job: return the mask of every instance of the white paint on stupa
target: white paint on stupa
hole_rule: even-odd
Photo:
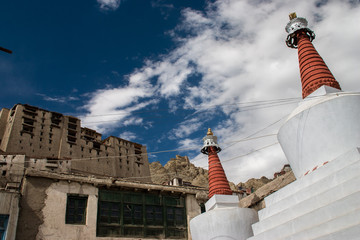
[[[323,86],[306,98],[290,115],[286,122],[280,129],[278,135],[278,139],[288,160],[297,179],[301,178],[305,175],[320,167],[325,163],[329,162],[353,148],[360,146],[360,109],[359,105],[360,101],[360,94],[343,92],[327,86]]]
[[[259,211],[259,221],[252,226],[254,233],[253,237],[248,238],[248,240],[308,240],[313,239],[320,240],[344,240],[342,239],[352,240],[359,239],[360,233],[360,191],[359,187],[360,183],[360,148],[354,148],[313,172],[301,178],[281,189],[275,193],[265,198],[266,208]]]
[[[238,207],[239,203],[239,198],[235,195],[220,195],[216,194],[210,198],[206,204],[207,211],[197,216],[190,221],[190,227],[191,235],[193,240],[245,240],[254,235],[251,225],[258,221],[258,216],[255,210],[248,208],[242,208]]]
[[[231,193],[230,187],[228,185],[229,195],[218,194],[215,193],[205,204],[206,212],[201,214],[190,220],[190,226],[191,236],[193,240],[245,240],[253,235],[253,233],[251,225],[258,221],[258,216],[256,211],[252,209],[239,207],[239,197],[236,195],[230,195]],[[209,154],[209,146],[211,151],[214,147],[216,152],[222,151],[221,149],[217,144],[217,138],[213,134],[210,128],[208,130],[207,136],[203,138],[204,144],[201,152],[205,154]],[[227,181],[224,172],[218,173],[221,177],[214,175],[211,179],[210,166],[209,167],[209,177],[210,193],[211,191],[211,180],[214,185],[218,184],[222,187],[224,183],[223,180]],[[222,193],[225,191],[219,191],[216,193]]]
[[[323,86],[303,100],[301,104],[293,111],[279,131],[278,138],[292,168],[297,180],[269,196],[265,198],[266,208],[259,211],[259,222],[252,225],[254,236],[247,240],[327,240],[360,239],[360,120],[360,94],[343,92],[327,86]]]

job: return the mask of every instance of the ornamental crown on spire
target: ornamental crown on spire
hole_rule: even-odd
[[[203,154],[207,154],[208,156],[209,151],[209,147],[214,147],[217,153],[221,151],[221,149],[217,143],[217,137],[213,135],[211,128],[208,128],[208,130],[207,134],[203,139],[204,143],[202,148],[201,151]]]
[[[298,37],[296,33],[297,31],[302,30],[309,38],[311,42],[315,39],[315,35],[313,31],[311,29],[307,28],[308,24],[308,22],[305,18],[297,17],[296,13],[295,12],[289,14],[290,22],[286,25],[285,29],[288,34],[286,41],[287,46],[293,48],[297,48],[298,46]]]

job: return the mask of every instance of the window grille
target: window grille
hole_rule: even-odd
[[[99,189],[99,196],[98,212],[97,225],[97,237],[130,237],[153,238],[186,238],[187,234],[186,217],[186,213],[184,197],[180,196],[171,196],[151,194],[147,192],[129,192],[110,190],[105,190]]]
[[[86,224],[86,214],[87,202],[88,196],[76,195],[68,195],[67,200],[66,216],[65,223],[68,224]]]

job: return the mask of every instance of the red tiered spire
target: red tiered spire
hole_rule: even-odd
[[[221,151],[221,148],[217,144],[217,137],[213,135],[211,129],[209,128],[207,135],[204,139],[204,145],[201,152],[208,155],[209,169],[209,192],[208,197],[211,198],[215,194],[228,195],[232,195],[232,192],[230,188],[229,183],[226,176],[217,153]]]
[[[298,54],[300,71],[302,87],[302,97],[305,98],[313,92],[322,86],[325,85],[341,90],[339,83],[335,79],[331,72],[327,66],[324,61],[318,53],[312,43],[312,40],[315,38],[315,34],[307,27],[307,20],[304,18],[297,18],[296,14],[290,14],[290,22],[286,25],[286,30],[289,34],[286,42],[288,46],[294,48],[298,48]]]

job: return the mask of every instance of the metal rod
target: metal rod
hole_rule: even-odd
[[[12,51],[8,49],[4,48],[0,46],[0,50],[10,54],[12,54]]]

